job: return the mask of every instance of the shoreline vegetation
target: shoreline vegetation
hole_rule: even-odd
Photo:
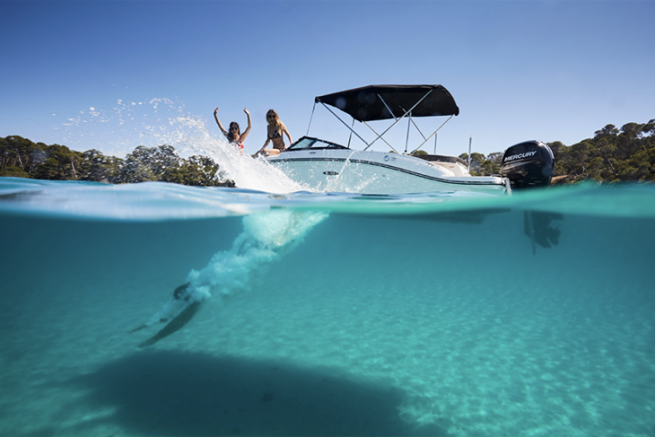
[[[583,140],[568,147],[559,141],[545,143],[553,150],[555,171],[550,185],[562,185],[588,181],[599,183],[629,182],[655,182],[655,118],[643,124],[633,123],[626,124],[619,129],[610,124],[595,132],[593,138]],[[479,153],[471,153],[471,174],[478,176],[498,174],[503,153],[496,152],[485,156]],[[468,161],[468,153],[463,153],[459,157]]]
[[[180,157],[173,146],[163,145],[152,147],[138,146],[123,159],[112,156],[105,156],[100,151],[93,149],[82,152],[71,150],[65,146],[54,144],[35,143],[19,136],[9,136],[5,138],[0,137],[0,176],[5,176],[52,180],[75,180],[117,184],[153,181],[169,182],[193,186],[220,186],[235,187],[234,182],[226,178],[219,165],[212,158],[200,155],[195,155],[185,159]]]
[[[0,176],[53,180],[82,180],[117,184],[153,181],[170,182],[193,186],[212,186],[235,187],[234,182],[226,178],[218,163],[209,157],[197,155],[182,159],[172,145],[162,145],[154,147],[137,146],[125,159],[103,155],[100,151],[93,149],[82,152],[71,150],[64,145],[36,143],[19,136],[0,138]],[[569,146],[557,141],[548,143],[555,157],[555,171],[551,185],[571,184],[584,181],[607,182],[655,182],[655,118],[643,124],[627,123],[619,129],[610,124],[595,132],[594,137]],[[485,156],[479,153],[471,153],[471,175],[483,175],[498,174],[503,152],[494,152]],[[464,153],[458,156],[468,161],[468,154]]]

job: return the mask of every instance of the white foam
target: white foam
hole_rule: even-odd
[[[288,193],[307,189],[287,177],[284,173],[270,165],[262,158],[254,159],[247,155],[241,155],[238,149],[228,143],[211,121],[211,135],[205,119],[186,111],[184,104],[165,98],[154,98],[147,102],[118,99],[115,107],[108,111],[103,110],[97,104],[61,123],[68,129],[67,136],[63,139],[71,146],[85,149],[94,148],[116,154],[122,157],[131,152],[138,146],[154,147],[162,145],[172,145],[180,156],[186,158],[193,155],[210,156],[220,167],[220,171],[226,178],[234,181],[239,188],[275,193]]]
[[[159,133],[160,142],[173,145],[182,156],[201,155],[210,157],[220,165],[220,169],[227,179],[233,180],[239,188],[249,189],[274,193],[286,193],[304,190],[302,186],[288,178],[284,173],[270,165],[262,158],[254,159],[247,155],[241,155],[239,150],[222,138],[216,138],[209,134],[206,124],[200,117],[188,115],[182,115],[169,120],[169,128],[164,132]]]
[[[264,269],[277,260],[285,253],[294,248],[313,227],[325,219],[328,215],[322,212],[302,212],[283,210],[278,210],[260,214],[251,215],[243,217],[244,230],[235,240],[230,250],[216,253],[205,267],[199,271],[192,270],[187,277],[187,282],[191,283],[191,287],[203,293],[218,293],[225,296],[233,295],[246,289],[254,272]]]
[[[243,217],[243,231],[234,241],[230,250],[216,253],[205,267],[198,271],[193,269],[186,278],[189,285],[185,290],[186,299],[172,298],[143,325],[148,326],[173,319],[192,303],[205,301],[214,295],[229,297],[247,290],[253,278],[258,274],[264,273],[270,265],[301,242],[306,234],[316,225],[327,218],[328,214],[323,212],[302,212],[283,210],[275,210],[270,212]]]

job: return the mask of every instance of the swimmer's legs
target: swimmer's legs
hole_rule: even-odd
[[[173,298],[154,316],[147,322],[128,332],[134,332],[156,324],[168,322],[166,326],[149,339],[139,344],[140,348],[151,345],[177,331],[186,325],[198,311],[202,303],[206,300],[205,296],[198,296],[190,287],[190,283],[186,283],[176,288],[173,294]]]
[[[186,325],[200,309],[202,302],[193,302],[174,318],[163,328],[152,337],[149,339],[139,344],[138,347],[141,348],[155,344],[158,341],[174,333]]]

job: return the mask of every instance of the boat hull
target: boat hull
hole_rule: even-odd
[[[467,191],[494,194],[505,194],[507,190],[505,178],[491,177],[456,176],[447,167],[447,163],[439,164],[428,162],[414,157],[382,152],[354,151],[349,149],[340,150],[305,150],[289,151],[266,159],[270,164],[277,167],[292,179],[300,184],[308,190],[322,192],[349,192],[371,194],[402,194],[432,192]]]

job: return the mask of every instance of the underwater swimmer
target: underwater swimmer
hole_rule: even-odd
[[[188,274],[186,283],[176,288],[171,299],[146,322],[129,332],[135,332],[162,322],[167,324],[153,336],[139,344],[140,348],[152,345],[183,328],[197,313],[206,301],[214,294],[223,299],[249,289],[253,277],[264,273],[267,267],[294,248],[296,244],[302,241],[305,234],[329,215],[322,212],[300,212],[275,210],[267,213],[248,215],[243,218],[244,231],[236,237],[230,250],[216,253],[204,268],[198,271],[193,270]]]
[[[156,314],[147,322],[130,331],[130,333],[138,331],[158,323],[163,323],[168,322],[168,324],[149,339],[139,344],[138,347],[141,348],[152,345],[164,338],[169,336],[182,328],[192,319],[209,296],[193,289],[190,283],[186,283],[176,288],[173,294],[173,298]]]

